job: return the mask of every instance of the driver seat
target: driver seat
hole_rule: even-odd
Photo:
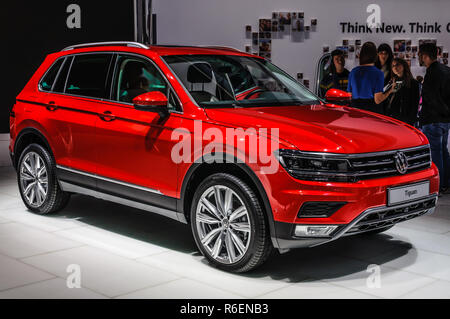
[[[194,63],[189,66],[187,73],[187,81],[191,83],[191,90],[194,84],[202,84],[202,90],[193,90],[189,92],[195,100],[201,103],[204,102],[212,102],[218,99],[211,93],[204,90],[204,83],[211,83],[213,76],[213,72],[212,68],[209,63],[203,62],[197,62],[199,63]]]

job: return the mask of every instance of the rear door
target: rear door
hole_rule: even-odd
[[[113,54],[107,53],[94,53],[92,54],[80,54],[66,58],[54,84],[45,97],[45,101],[49,122],[49,133],[53,142],[58,171],[61,180],[76,181],[84,186],[95,187],[95,178],[89,178],[87,174],[96,174],[96,130],[95,126],[102,100],[109,96],[108,76],[110,67],[112,63]],[[41,83],[41,88],[45,88],[46,83]]]

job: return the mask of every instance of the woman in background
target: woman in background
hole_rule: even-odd
[[[394,58],[392,62],[392,84],[394,88],[392,95],[387,100],[386,116],[387,115],[402,121],[414,126],[417,121],[417,119],[420,97],[420,87],[419,82],[414,79],[408,64],[404,59],[398,58]]]
[[[384,76],[384,85],[386,86],[389,82],[391,79],[391,65],[394,57],[393,54],[392,50],[389,44],[385,43],[381,43],[383,44],[380,44],[377,50],[378,54],[377,59],[375,66],[383,72]]]
[[[377,48],[373,42],[367,42],[362,45],[360,56],[360,65],[354,68],[350,73],[347,91],[352,93],[352,99],[351,106],[357,108],[366,110],[382,114],[383,110],[381,103],[393,92],[393,87],[385,93],[383,92],[384,86],[384,73],[374,66],[377,59]]]

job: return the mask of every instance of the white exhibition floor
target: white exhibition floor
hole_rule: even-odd
[[[208,266],[202,256],[198,253],[188,227],[165,218],[119,205],[79,195],[73,196],[67,209],[51,217],[38,216],[28,212],[23,205],[17,188],[15,172],[11,167],[2,167],[0,171],[0,298],[234,298],[450,298],[450,195],[442,196],[436,214],[401,223],[383,235],[350,237],[312,249],[295,250],[283,255],[275,254],[266,265],[251,273],[238,275],[225,273]],[[79,265],[81,270],[81,289],[67,289],[67,267],[72,264]],[[368,265],[379,264],[381,273],[379,289],[366,284],[372,273],[367,271]]]

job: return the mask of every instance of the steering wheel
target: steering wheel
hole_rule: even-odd
[[[257,93],[265,92],[265,90],[260,88],[261,89],[257,89],[250,92],[246,95],[245,96],[243,99],[248,99],[253,95]]]

